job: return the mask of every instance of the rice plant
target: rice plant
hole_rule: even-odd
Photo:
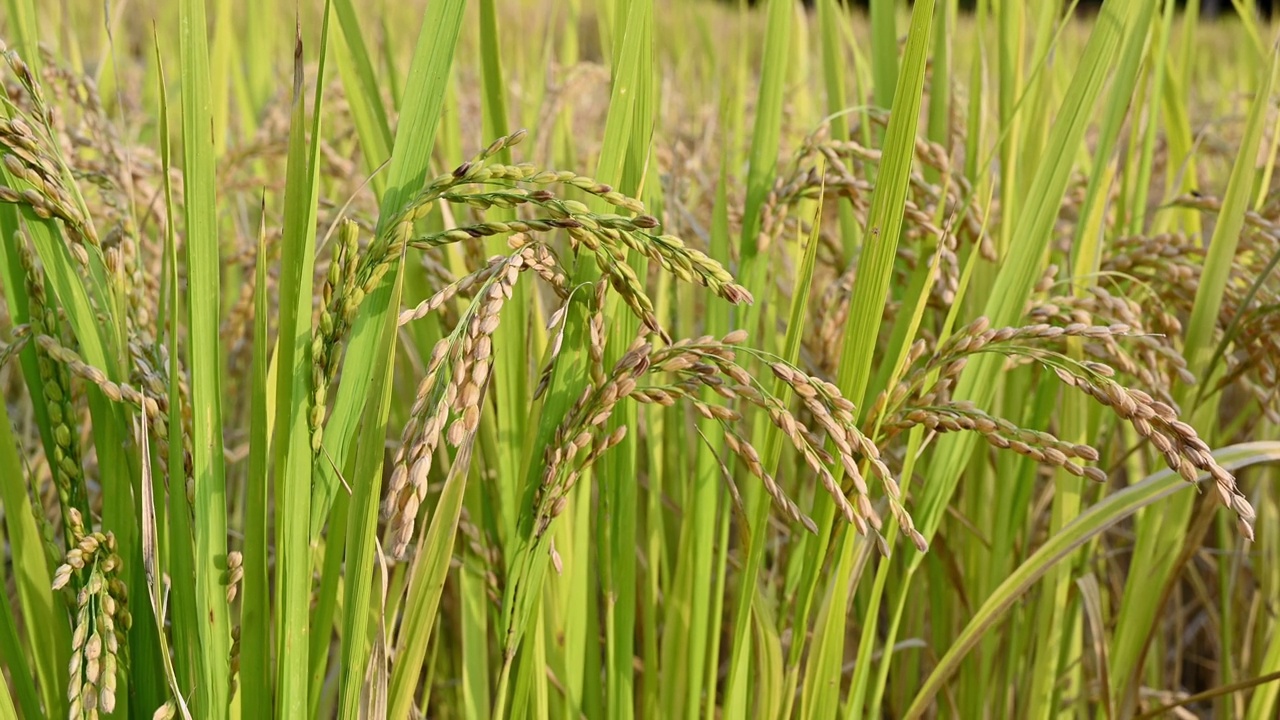
[[[1275,717],[1280,710],[1280,377],[1280,195],[1273,178],[1280,140],[1275,29],[1251,0],[1210,23],[1195,2],[1111,0],[1101,5],[946,0],[758,3],[586,0],[47,3],[9,0],[0,14],[0,281],[1,495],[6,603],[0,604],[0,717],[300,718]]]

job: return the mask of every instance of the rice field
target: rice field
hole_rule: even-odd
[[[0,510],[5,600],[0,606],[0,718],[1276,718],[1280,713],[1280,219],[1278,30],[1247,0],[1211,22],[1196,20],[1201,2],[1108,0],[1099,8],[998,0],[756,2],[652,0],[387,0],[48,2],[6,0],[0,13],[0,289]]]

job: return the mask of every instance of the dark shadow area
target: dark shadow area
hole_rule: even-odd
[[[1234,11],[1230,0],[1201,0],[1200,5],[1202,19],[1212,19],[1217,17],[1231,15]],[[1270,18],[1275,10],[1280,4],[1280,0],[1257,0],[1257,6],[1264,17]],[[1096,12],[1104,0],[1080,0],[1078,5],[1077,12],[1086,13]],[[869,5],[868,0],[841,0],[842,4],[865,8]],[[960,5],[963,10],[972,10],[976,4],[976,0],[960,0]],[[764,0],[749,0],[749,5],[763,4]],[[813,0],[804,0],[805,6],[813,6]],[[1185,7],[1185,0],[1178,0],[1179,7]],[[724,0],[725,2],[736,3],[737,0]]]

